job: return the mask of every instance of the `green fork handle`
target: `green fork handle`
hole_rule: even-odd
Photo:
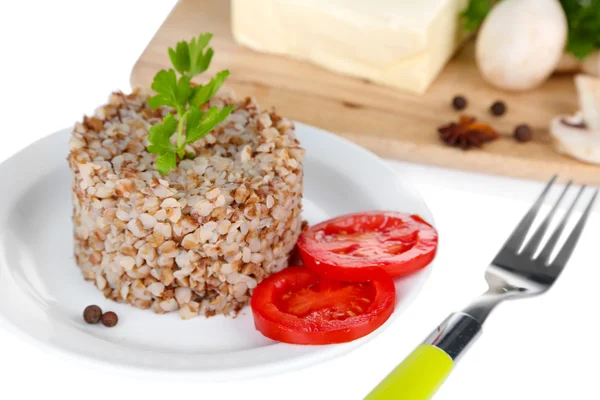
[[[390,400],[394,399],[419,400],[430,399],[441,385],[454,367],[454,362],[450,356],[442,350],[434,346],[427,344],[421,344],[374,389],[364,400]]]
[[[431,399],[441,385],[449,375],[458,359],[481,333],[481,324],[473,317],[464,313],[456,313],[451,315],[419,346],[374,389],[364,400],[424,400]]]

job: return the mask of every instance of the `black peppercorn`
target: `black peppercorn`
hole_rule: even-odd
[[[467,105],[467,101],[465,97],[461,95],[458,95],[453,98],[452,103],[453,108],[457,110],[461,110],[465,109]]]
[[[530,127],[526,124],[520,124],[515,128],[514,135],[515,139],[520,142],[527,142],[531,140],[532,138],[532,131]]]
[[[500,101],[496,101],[491,105],[490,110],[491,113],[496,116],[500,116],[504,114],[506,111],[506,106],[504,102]]]

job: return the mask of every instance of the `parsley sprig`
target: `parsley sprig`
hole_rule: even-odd
[[[567,51],[571,53],[579,59],[583,59],[592,52],[600,48],[600,0],[560,0],[568,20],[568,34]]]
[[[149,140],[148,151],[157,155],[156,166],[159,173],[167,174],[176,167],[177,161],[186,158],[185,147],[201,138],[211,131],[215,126],[224,121],[234,108],[230,106],[221,108],[212,106],[206,113],[200,109],[221,87],[230,73],[226,70],[219,72],[205,85],[191,86],[191,80],[195,77],[208,69],[214,53],[212,48],[207,48],[212,34],[206,33],[188,42],[184,41],[179,42],[174,49],[169,47],[169,56],[174,69],[160,71],[155,75],[151,88],[157,93],[147,101],[153,109],[163,106],[168,106],[174,109],[176,114],[171,113],[167,114],[162,123],[152,126],[149,131]],[[175,143],[170,138],[177,132]]]

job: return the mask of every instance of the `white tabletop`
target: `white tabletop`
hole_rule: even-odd
[[[60,394],[63,399],[105,399],[109,398],[164,399],[190,398],[205,399],[360,399],[417,345],[450,312],[458,310],[485,289],[483,269],[542,188],[542,183],[502,178],[391,161],[399,173],[415,184],[430,207],[440,234],[440,248],[431,276],[417,300],[393,325],[373,341],[344,357],[303,370],[267,378],[225,383],[203,383],[170,381],[160,376],[134,377],[96,370],[46,353],[20,338],[0,328],[0,390],[15,399]],[[2,52],[0,98],[0,161],[37,139],[71,124],[106,99],[112,89],[128,89],[129,71],[148,40],[175,1],[162,2],[110,0],[95,2],[56,1],[0,2],[0,48]],[[597,210],[592,216],[568,267],[553,289],[542,297],[505,304],[495,312],[486,324],[482,337],[461,361],[436,398],[469,400],[522,399],[599,399],[600,391],[596,382],[600,357],[597,336],[600,326],[597,307],[600,303],[600,261],[596,250],[600,243],[600,215]]]

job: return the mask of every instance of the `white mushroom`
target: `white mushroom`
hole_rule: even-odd
[[[593,135],[591,131],[584,126],[581,127],[568,125],[568,116],[555,116],[551,121],[550,129],[555,148],[558,152],[566,154],[581,161],[596,164],[600,164],[600,135]]]
[[[489,83],[502,89],[518,91],[532,89],[545,81],[555,69],[563,54],[567,36],[567,23],[565,14],[558,0],[505,0],[498,3],[491,11],[483,23],[476,42],[476,59],[478,67],[484,78]]]
[[[600,164],[600,78],[578,75],[575,80],[579,96],[580,107],[582,111],[577,113],[573,116],[559,115],[553,118],[550,123],[550,132],[555,147],[558,152],[563,153],[582,161],[596,164]]]

